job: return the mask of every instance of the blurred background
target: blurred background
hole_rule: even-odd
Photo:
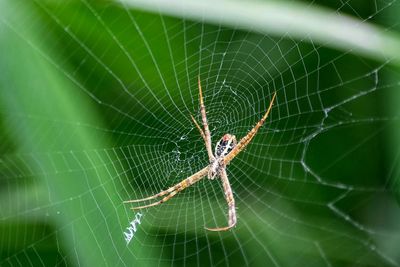
[[[399,83],[399,1],[232,1],[108,1],[2,0],[0,7],[0,266],[345,266],[400,266],[399,149]],[[142,217],[128,244],[124,235],[137,214],[124,200],[147,197],[171,186],[207,165],[207,155],[203,142],[189,115],[193,114],[200,121],[197,80],[200,76],[214,145],[225,132],[243,137],[263,115],[275,91],[277,98],[270,116],[251,144],[228,167],[228,175],[234,192],[238,216],[238,226],[228,232],[207,232],[204,227],[225,226],[227,210],[220,181],[205,179],[185,190],[165,204],[141,211]]]

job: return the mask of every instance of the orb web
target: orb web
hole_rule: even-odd
[[[279,36],[212,23],[135,9],[125,5],[78,0],[71,3],[33,1],[27,8],[23,2],[5,4],[10,15],[0,19],[5,47],[11,49],[1,65],[19,69],[25,76],[20,80],[8,73],[2,81],[1,134],[5,140],[0,146],[2,249],[1,266],[72,265],[130,265],[134,263],[146,265],[222,265],[231,266],[248,265],[295,266],[305,262],[309,266],[340,266],[344,265],[399,266],[400,259],[395,247],[400,243],[397,170],[398,149],[393,147],[398,115],[390,106],[397,93],[399,79],[392,58],[372,60],[347,50],[338,50],[307,37],[299,39],[283,34]],[[200,121],[197,77],[201,79],[213,145],[226,133],[235,134],[237,138],[244,137],[265,112],[275,91],[277,98],[271,114],[252,142],[227,168],[237,207],[238,224],[232,231],[216,233],[207,231],[203,228],[227,225],[227,206],[220,181],[205,178],[165,203],[139,212],[130,210],[135,204],[123,204],[124,200],[144,198],[168,188],[208,165],[204,142],[190,118],[191,113]],[[341,1],[329,7],[334,14],[354,16],[363,24],[376,23],[385,31],[394,31],[399,22],[381,19],[398,8],[397,1],[370,1],[372,7],[364,8],[354,1]],[[128,245],[123,235],[131,225],[133,230]],[[18,44],[18,52],[12,52],[14,42]],[[310,7],[318,7],[319,3],[311,2]],[[131,222],[140,217],[140,224]]]

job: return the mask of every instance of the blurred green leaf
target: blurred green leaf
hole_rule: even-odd
[[[400,36],[363,21],[323,8],[298,1],[248,1],[230,0],[216,1],[208,0],[204,1],[188,0],[184,1],[176,0],[169,1],[157,0],[115,0],[125,6],[174,16],[242,29],[280,36],[286,36],[309,42],[313,42],[345,51],[349,50],[353,53],[379,60],[394,59],[395,64],[400,64],[399,50],[400,44]]]
[[[94,136],[84,127],[74,124],[77,119],[97,125],[103,125],[91,103],[83,98],[79,84],[68,75],[68,67],[53,59],[58,57],[38,35],[41,26],[31,19],[37,16],[35,8],[25,1],[1,1],[0,12],[2,19],[0,26],[0,50],[5,51],[0,60],[0,68],[2,72],[0,79],[0,100],[3,111],[7,114],[26,114],[19,120],[8,120],[5,126],[17,145],[15,152],[34,177],[31,189],[36,200],[32,206],[25,206],[25,212],[15,207],[15,217],[21,215],[19,223],[24,223],[24,212],[32,214],[35,203],[45,217],[35,222],[45,221],[56,227],[57,237],[61,242],[59,249],[78,265],[91,266],[113,265],[124,262],[136,262],[130,253],[126,253],[127,247],[122,233],[128,225],[126,210],[115,191],[121,185],[109,177],[116,177],[121,170],[119,165],[107,165],[115,159],[112,155],[104,153],[104,149],[111,146],[102,136]],[[14,196],[8,193],[6,203],[23,203],[18,193]],[[43,239],[54,234],[44,234]],[[15,260],[10,254],[10,264]],[[39,255],[47,252],[38,250]],[[7,188],[7,192],[12,192],[12,188]],[[24,194],[24,198],[29,198],[29,194]]]

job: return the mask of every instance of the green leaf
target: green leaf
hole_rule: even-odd
[[[76,264],[82,266],[99,266],[114,265],[122,262],[133,264],[137,258],[130,253],[124,239],[123,232],[129,224],[129,218],[135,215],[122,205],[122,201],[115,192],[120,189],[119,180],[115,181],[111,177],[117,177],[121,170],[121,164],[108,164],[116,161],[115,154],[105,151],[111,146],[102,136],[94,135],[86,127],[75,122],[84,122],[101,127],[102,122],[88,98],[82,97],[82,89],[78,81],[69,75],[68,65],[56,60],[58,56],[40,36],[40,26],[34,18],[38,15],[32,5],[23,1],[1,1],[0,8],[1,21],[0,26],[0,50],[7,52],[2,54],[0,61],[2,72],[0,79],[0,103],[5,114],[20,116],[19,119],[7,120],[4,126],[13,140],[17,144],[14,152],[28,170],[33,180],[24,184],[33,184],[32,189],[42,189],[24,196],[25,200],[33,199],[38,200],[30,205],[25,205],[23,210],[18,204],[14,206],[15,217],[20,217],[18,223],[26,223],[27,214],[47,214],[45,218],[35,220],[39,225],[46,219],[56,230],[57,245],[52,246],[57,252],[61,250],[68,260],[76,260]],[[19,203],[25,204],[17,192],[16,196],[8,195],[8,202],[12,202],[18,198]],[[55,233],[44,233],[42,237],[44,241]],[[12,192],[12,188],[6,187],[7,192]],[[13,155],[4,155],[5,160]],[[10,217],[12,211],[6,211]]]
[[[116,0],[125,6],[180,17],[187,19],[203,21],[207,23],[215,24],[280,36],[311,42],[357,54],[381,61],[391,59],[398,65],[400,61],[399,54],[400,38],[398,34],[392,33],[364,21],[320,7],[300,2],[288,1],[245,1],[231,0],[213,1],[209,0],[203,1],[189,0],[185,1],[175,0],[170,1],[156,0]]]

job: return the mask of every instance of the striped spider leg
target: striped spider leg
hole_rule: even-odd
[[[199,181],[207,174],[209,170],[209,166],[207,166],[196,173],[183,180],[182,181],[166,190],[162,191],[159,193],[152,196],[140,199],[124,201],[123,203],[133,203],[145,201],[165,196],[165,197],[158,201],[147,205],[137,207],[133,207],[130,209],[135,210],[136,210],[158,205],[163,203],[167,201],[174,196],[179,192]]]
[[[151,207],[164,203],[181,191],[201,180],[207,175],[209,179],[214,179],[219,176],[221,178],[224,190],[225,198],[228,205],[228,226],[215,228],[204,228],[210,231],[225,231],[230,229],[235,226],[237,221],[235,203],[230,183],[226,171],[226,167],[251,141],[265,121],[270,113],[276,97],[276,91],[273,95],[268,108],[266,112],[259,122],[252,128],[252,130],[237,143],[235,135],[226,134],[220,139],[216,145],[214,154],[212,151],[211,136],[207,120],[205,107],[203,99],[200,77],[198,77],[199,98],[200,102],[200,109],[204,131],[191,114],[191,118],[199,131],[205,143],[209,159],[209,165],[170,188],[152,196],[140,199],[124,201],[124,203],[134,203],[164,197],[160,200],[147,205],[130,208],[134,210]]]

